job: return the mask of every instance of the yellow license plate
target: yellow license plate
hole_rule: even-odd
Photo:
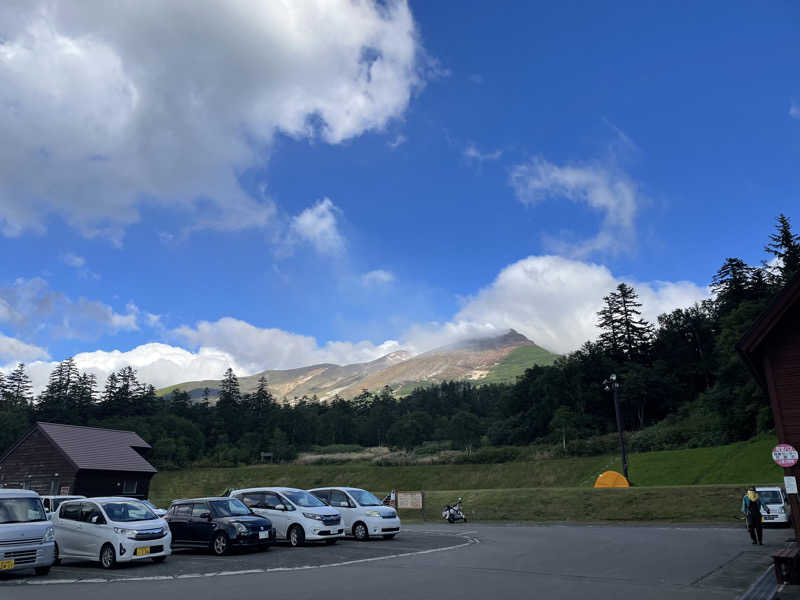
[[[0,570],[9,570],[14,568],[15,562],[14,560],[6,560],[4,561],[0,561]]]
[[[150,547],[140,547],[135,550],[135,556],[145,556],[150,554]]]

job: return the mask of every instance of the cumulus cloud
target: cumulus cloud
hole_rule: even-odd
[[[18,332],[29,334],[36,332],[41,335],[46,333],[53,337],[79,338],[88,339],[107,333],[138,330],[139,326],[137,319],[138,309],[131,310],[131,305],[127,306],[128,313],[119,313],[107,304],[85,298],[72,299],[60,292],[51,289],[47,281],[38,277],[30,279],[19,278],[9,285],[0,285],[0,323],[6,323]]]
[[[84,258],[80,256],[73,253],[66,253],[62,258],[63,262],[67,265],[74,268],[80,268],[85,266],[86,262]]]
[[[395,275],[389,271],[381,269],[376,269],[363,274],[361,277],[362,284],[368,287],[373,286],[385,285],[395,281]]]
[[[639,206],[642,200],[636,184],[624,173],[600,166],[573,165],[559,166],[540,158],[534,158],[530,162],[514,166],[510,175],[510,183],[518,199],[525,204],[532,205],[551,199],[563,199],[583,203],[603,214],[602,225],[595,236],[573,246],[553,239],[549,240],[550,245],[559,253],[578,258],[584,258],[598,251],[617,252],[635,245],[635,220]]]
[[[48,359],[49,355],[45,349],[34,345],[28,344],[0,333],[0,361],[12,360],[16,362],[26,362],[31,360],[44,359]]]
[[[318,138],[334,145],[368,131],[380,131],[405,112],[413,93],[423,85],[426,60],[408,4],[401,0],[385,2],[330,0],[314,2],[254,2],[247,0],[174,1],[124,0],[111,4],[98,0],[77,3],[34,0],[0,3],[0,157],[0,232],[11,237],[28,230],[43,230],[47,216],[58,215],[87,236],[104,235],[119,242],[126,226],[139,220],[142,205],[148,204],[189,214],[192,226],[229,230],[267,225],[277,210],[268,198],[253,198],[241,189],[236,176],[266,159],[276,133],[300,139]]]
[[[340,211],[329,198],[324,198],[291,219],[289,239],[291,244],[300,241],[309,242],[320,254],[341,254],[345,248],[345,241],[338,228],[337,215]]]

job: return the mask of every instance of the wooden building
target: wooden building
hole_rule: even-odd
[[[777,434],[779,442],[791,445],[800,450],[800,275],[783,289],[743,337],[736,348],[769,396]],[[796,494],[791,494],[790,498],[796,535],[800,540],[800,508]],[[785,469],[785,476],[800,476],[800,464]]]
[[[39,422],[0,458],[0,486],[30,489],[45,495],[124,496],[144,499],[148,498],[150,481],[157,470],[143,457],[152,447],[134,432]]]

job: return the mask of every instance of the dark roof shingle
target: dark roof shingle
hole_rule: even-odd
[[[61,449],[68,458],[79,469],[123,471],[144,472],[156,472],[158,471],[133,448],[150,449],[149,445],[135,432],[39,422],[36,424],[51,441]]]

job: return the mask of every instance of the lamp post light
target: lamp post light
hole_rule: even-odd
[[[623,475],[629,482],[628,467],[625,445],[623,433],[623,429],[619,407],[618,395],[618,391],[620,387],[616,374],[611,374],[608,379],[603,381],[604,391],[613,391],[614,405],[617,425],[622,458]]]

